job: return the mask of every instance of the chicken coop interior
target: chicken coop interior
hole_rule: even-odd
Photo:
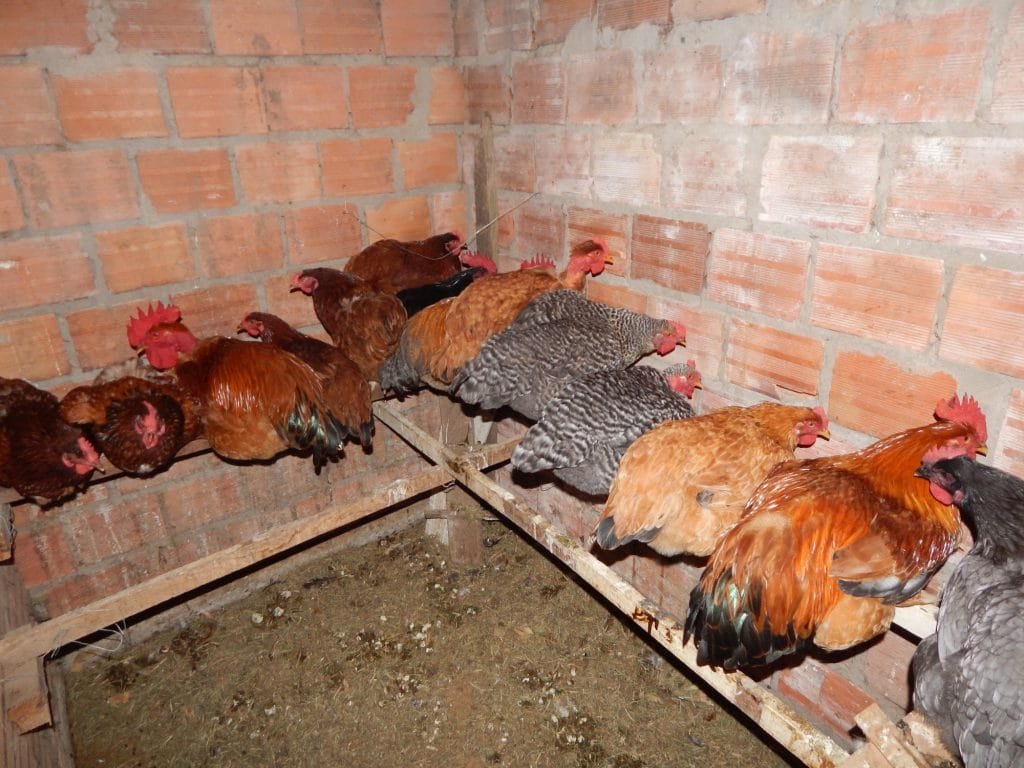
[[[936,423],[950,398],[973,398],[983,413],[979,462],[1024,478],[1024,4],[1015,0],[293,0],[21,0],[0,3],[0,374],[62,397],[106,371],[142,360],[131,342],[133,318],[175,306],[191,335],[271,349],[236,332],[248,312],[272,313],[303,332],[341,347],[296,274],[323,267],[339,270],[377,240],[412,243],[452,232],[465,267],[482,260],[468,291],[505,275],[545,274],[555,287],[679,331],[665,348],[646,340],[638,366],[694,365],[702,380],[689,405],[698,418],[722,408],[768,402],[824,411],[827,426],[786,450],[798,460],[853,454],[887,437]],[[499,328],[452,381],[425,375],[400,396],[352,354],[354,376],[372,393],[373,448],[361,446],[358,427],[317,472],[308,449],[232,454],[198,431],[165,465],[131,474],[100,457],[100,469],[54,500],[0,487],[2,763],[13,768],[76,765],[67,737],[61,678],[77,647],[202,611],[226,590],[256,589],[264,572],[319,548],[349,546],[418,525],[440,538],[455,558],[472,558],[480,546],[480,520],[449,503],[464,491],[548,552],[723,703],[803,765],[875,768],[936,765],[950,755],[912,704],[911,658],[920,641],[934,633],[941,589],[972,541],[949,506],[960,547],[890,610],[873,638],[840,652],[800,646],[782,662],[728,671],[702,657],[685,624],[707,556],[666,556],[648,526],[624,549],[606,549],[593,539],[607,502],[546,473],[529,476],[508,464],[534,420],[465,396],[486,375],[510,381],[520,358],[495,345]],[[720,442],[700,438],[628,466],[658,504],[673,495],[672,482]],[[3,430],[10,410],[0,410],[0,479],[15,477],[31,460]],[[582,358],[609,348],[605,338],[540,346],[542,359]],[[504,299],[497,290],[485,303],[445,304],[468,325],[500,312]],[[602,256],[581,284],[571,284],[570,256],[578,246]],[[903,482],[926,494],[917,452]],[[625,503],[629,451],[610,490]],[[631,401],[603,412],[634,418]]]

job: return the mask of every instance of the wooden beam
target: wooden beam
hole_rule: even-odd
[[[12,556],[14,540],[14,533],[11,504],[6,502],[0,502],[0,562],[6,562],[11,560]]]
[[[450,473],[445,467],[434,467],[407,479],[396,481],[356,500],[274,528],[234,545],[42,623],[13,629],[0,639],[0,670],[12,669],[101,629],[191,591],[372,514],[437,488],[450,481]],[[459,461],[468,467],[485,467],[508,460],[517,440],[500,444],[485,446],[458,455]]]
[[[49,705],[47,686],[42,658],[37,658],[22,663],[6,672],[3,682],[3,703],[8,718],[20,735],[45,726],[51,725],[53,721]]]
[[[855,716],[855,721],[867,738],[885,757],[892,768],[928,768],[928,763],[918,751],[906,741],[902,732],[889,719],[877,704],[873,704]]]
[[[742,673],[727,673],[696,663],[696,652],[692,643],[683,643],[683,629],[676,620],[662,613],[629,583],[516,497],[512,492],[500,486],[464,460],[460,455],[432,438],[404,415],[390,409],[383,403],[375,403],[374,412],[378,419],[432,461],[445,465],[456,479],[557,557],[721,695],[740,709],[769,735],[807,765],[828,768],[847,758],[848,753],[780,699]]]

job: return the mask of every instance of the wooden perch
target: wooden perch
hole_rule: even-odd
[[[0,501],[0,562],[5,562],[11,559],[13,550],[14,534],[11,504]]]
[[[888,718],[877,704],[873,704],[855,716],[855,721],[870,742],[841,764],[839,768],[909,768],[929,768],[929,763],[908,740],[903,732],[894,724]]]
[[[42,658],[36,658],[22,663],[6,671],[3,683],[3,701],[7,716],[19,734],[23,734],[53,723],[48,698],[48,692]]]

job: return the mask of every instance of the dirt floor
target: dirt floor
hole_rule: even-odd
[[[485,552],[483,563],[458,567],[446,562],[446,549],[422,534],[422,525],[374,544],[341,552],[301,568],[242,601],[66,675],[76,766],[344,766],[348,768],[538,766],[596,768],[785,766],[790,763],[706,694],[556,564],[501,522],[484,522]]]

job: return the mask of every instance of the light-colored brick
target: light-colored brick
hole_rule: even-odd
[[[537,177],[536,188],[548,194],[559,195],[571,195],[584,198],[589,197],[593,182],[591,167],[593,153],[591,137],[585,132],[566,130],[556,130],[537,133],[533,135]]]
[[[494,124],[506,124],[510,121],[511,103],[510,87],[506,79],[501,66],[493,65],[489,66],[467,66],[465,70],[468,118],[471,123],[479,124],[483,119],[485,114],[489,115]]]
[[[6,163],[0,163],[0,233],[14,231],[23,227],[26,223],[26,219],[21,207],[21,203],[16,189],[13,182],[13,178],[7,167]]]
[[[645,52],[643,60],[643,77],[640,87],[639,121],[645,123],[706,122],[714,118],[718,107],[722,78],[721,46],[709,44],[698,47],[675,48]]]
[[[567,109],[567,117],[570,122],[609,125],[618,125],[632,120],[636,113],[636,88],[633,76],[633,53],[627,50],[612,50],[578,55],[571,58],[567,67],[567,87],[569,95]]]
[[[593,187],[595,196],[600,200],[640,206],[647,205],[658,205],[661,170],[661,157],[655,145],[654,137],[644,133],[618,132],[596,136],[593,140]]]
[[[151,227],[134,227],[96,233],[97,252],[107,287],[114,292],[125,292],[144,287],[166,285],[191,279],[196,275],[188,245],[186,228],[183,223],[178,222]]]
[[[437,66],[430,69],[431,85],[428,119],[427,123],[431,125],[462,123],[466,120],[466,93],[465,84],[461,71],[454,67],[446,66]]]
[[[467,192],[461,189],[457,191],[438,192],[431,195],[429,201],[433,223],[432,232],[460,231],[468,238],[473,233],[467,217]],[[475,249],[479,247],[476,242],[470,244],[471,248]]]
[[[355,66],[349,70],[351,107],[355,128],[374,128],[400,125],[404,124],[413,110],[412,95],[415,87],[416,69],[410,66]]]
[[[949,302],[941,334],[940,353],[941,357],[1017,377],[1024,377],[1024,348],[1021,343],[1024,333],[1024,271],[1001,270],[975,264],[965,264],[958,267],[949,296]]]
[[[120,148],[75,152],[61,152],[19,155],[13,158],[32,224],[38,227],[60,227],[134,218],[139,212],[135,184],[131,177],[127,159]]]
[[[198,248],[203,266],[207,275],[215,278],[259,272],[280,267],[283,263],[283,253],[278,215],[273,213],[207,217],[198,224]]]
[[[644,312],[647,304],[647,295],[623,286],[588,279],[586,289],[586,295],[592,300],[612,306],[625,308],[635,312]]]
[[[458,181],[459,173],[456,137],[455,133],[437,132],[422,141],[398,141],[397,146],[397,154],[399,166],[402,170],[404,186],[407,190],[435,184],[454,183]]]
[[[244,55],[259,56],[300,54],[302,50],[296,6],[293,0],[261,0],[257,3],[239,3],[234,0],[208,0],[211,29],[215,53],[219,55]]]
[[[995,77],[991,107],[991,117],[993,121],[1003,123],[1017,123],[1024,122],[1024,2],[1018,2],[1014,4],[1008,20],[1002,42],[1002,51]]]
[[[279,203],[316,199],[320,197],[320,172],[317,148],[314,142],[274,142],[245,145],[236,148],[236,164],[244,197],[254,204]]]
[[[166,136],[167,132],[155,74],[144,70],[122,70],[118,71],[81,77],[64,77],[53,75],[52,80],[58,112],[65,136],[72,141]]]
[[[55,522],[40,529],[19,535],[19,554],[15,561],[15,565],[25,587],[30,589],[50,581],[56,580],[74,573],[75,566],[68,543],[59,525]]]
[[[496,136],[494,142],[495,152],[494,167],[495,180],[499,188],[532,193],[536,184],[536,144],[534,136],[521,133],[503,133]]]
[[[894,361],[882,356],[874,356],[855,351],[841,350],[837,356],[833,369],[827,413],[832,421],[860,432],[880,438],[909,428],[934,422],[933,411],[939,399],[948,398],[957,391],[956,378],[944,372],[920,373],[908,371]]]
[[[56,316],[51,314],[44,314],[0,322],[0,369],[7,378],[23,378],[30,381],[39,381],[70,373],[70,365],[61,335]]]
[[[656,25],[668,25],[671,20],[671,0],[597,0],[598,27],[610,27],[620,29],[629,29],[645,23]]]
[[[892,152],[893,174],[885,213],[884,230],[888,235],[1001,250],[1016,253],[1024,249],[1024,200],[1020,193],[1020,175],[1018,170],[1024,162],[1024,140],[993,138],[917,137],[902,141]]]
[[[264,282],[264,292],[267,304],[267,311],[280,317],[298,329],[307,326],[314,326],[322,332],[322,328],[317,320],[312,301],[300,291],[291,291],[293,274],[270,276]]]
[[[840,120],[861,123],[898,122],[955,122],[972,120],[978,103],[988,32],[988,8],[976,6],[933,16],[911,15],[889,23],[865,25],[854,29],[843,44],[836,114]]]
[[[631,277],[640,280],[649,280],[676,291],[697,294],[701,291],[711,236],[706,225],[701,224],[637,214],[633,226]]]
[[[608,250],[608,254],[614,259],[614,263],[606,265],[605,273],[623,277],[629,275],[630,255],[627,247],[630,218],[627,214],[615,214],[600,210],[576,207],[570,207],[567,212],[567,243],[570,247],[583,241],[597,237],[603,239]]]
[[[732,135],[686,137],[666,160],[664,168],[665,179],[664,204],[671,207],[714,215],[743,217],[747,211],[747,192],[744,184],[748,138],[745,133]]]
[[[382,33],[379,4],[373,0],[350,0],[340,3],[335,0],[297,0],[304,48],[306,53],[335,54],[363,54],[380,53],[382,49]]]
[[[385,53],[389,56],[450,56],[454,54],[452,5],[448,0],[381,0],[381,15]]]
[[[128,359],[135,354],[129,344],[126,332],[127,321],[134,315],[137,306],[145,307],[147,302],[140,301],[100,307],[69,313],[66,319],[79,364],[83,370],[92,370]]]
[[[817,395],[820,372],[823,364],[824,348],[820,340],[733,318],[729,322],[726,356],[726,377],[731,383],[781,400],[787,391],[809,395]]]
[[[353,204],[294,208],[285,213],[286,232],[289,246],[289,264],[301,265],[347,258],[359,251],[362,247],[358,210]]]
[[[538,0],[537,13],[535,24],[535,45],[540,46],[564,41],[569,31],[579,23],[589,20],[594,13],[594,6],[595,0]]]
[[[268,66],[261,69],[262,85],[265,101],[268,126],[271,131],[287,131],[346,128],[349,122],[346,95],[346,78],[344,68],[337,66],[320,65],[316,66]]]
[[[733,16],[762,13],[765,8],[765,0],[676,0],[673,12],[674,18],[677,22],[688,21],[702,21],[727,18]]]
[[[6,0],[0,4],[0,55],[19,55],[41,46],[58,46],[68,48],[77,53],[86,53],[92,50],[92,44],[89,40],[88,0]]]
[[[42,70],[38,67],[25,65],[0,66],[0,142],[0,146],[22,146],[59,143],[62,139],[59,123],[48,93]]]
[[[367,208],[366,213],[366,220],[371,232],[370,241],[374,241],[383,236],[401,240],[416,240],[431,236],[429,209],[426,196],[414,196],[387,201],[375,208]]]
[[[115,16],[113,31],[119,51],[140,51],[173,54],[196,53],[209,53],[211,49],[201,9],[199,0],[148,0],[144,4],[133,0],[110,0],[109,5]]]
[[[246,67],[170,67],[165,73],[179,135],[183,138],[191,138],[265,133],[268,129],[261,102],[258,70]]]
[[[244,315],[259,306],[254,284],[252,283],[224,284],[171,295],[171,302],[181,310],[183,320],[191,331],[199,338],[214,334],[229,335],[234,333],[238,323]]]
[[[225,208],[235,205],[236,198],[227,149],[210,149],[188,150],[170,149],[141,152],[135,157],[143,190],[155,210],[162,213]]]
[[[923,352],[930,339],[938,301],[942,292],[943,264],[937,259],[822,243],[817,248],[811,310],[811,322],[819,326]]]
[[[863,232],[869,228],[875,200],[874,192],[878,177],[882,140],[880,136],[836,136],[814,137],[772,136],[762,167],[761,201],[764,212],[758,215],[760,220]]]
[[[475,0],[455,0],[454,4],[455,8],[454,31],[455,55],[460,56],[475,57],[478,53],[479,47],[478,43],[479,39],[477,17],[480,4]]]
[[[707,297],[713,301],[787,320],[797,320],[803,302],[810,248],[810,244],[805,241],[730,229],[720,229],[715,232],[712,242],[710,267],[707,277]]]
[[[92,295],[95,291],[91,267],[78,235],[66,235],[52,238],[30,238],[0,242],[0,263],[5,265],[4,278],[0,283],[0,304],[6,311],[77,299]]]
[[[565,255],[567,251],[564,235],[564,219],[560,205],[542,202],[535,199],[525,204],[514,213],[516,220],[516,229],[514,247],[517,254],[524,258],[530,258],[539,253],[549,256],[563,269],[567,262]]]
[[[999,441],[997,449],[992,455],[993,465],[1019,476],[1024,476],[1024,389],[1012,389],[1004,421],[999,432]]]
[[[566,111],[566,75],[561,59],[551,58],[527,59],[515,64],[513,71],[513,95],[512,116],[515,123],[539,123],[560,124],[565,121]]]
[[[389,138],[381,137],[362,139],[340,139],[321,143],[321,169],[324,194],[329,196],[378,194],[393,191],[394,185],[391,157],[393,141]]]
[[[715,311],[656,296],[647,296],[646,311],[648,315],[682,323],[686,329],[685,348],[674,353],[679,356],[682,352],[682,360],[694,359],[700,372],[706,381],[714,381],[719,379],[719,371],[724,358],[724,343],[725,319],[723,315]]]
[[[758,33],[747,35],[740,39],[734,53],[724,53],[727,63],[722,93],[722,115],[727,121],[742,125],[777,124],[824,124],[827,119],[832,77],[835,42],[832,37],[814,35],[802,32],[785,33]]]
[[[487,51],[493,53],[514,50],[530,50],[533,46],[533,35],[531,11],[531,0],[484,0],[484,10],[486,25],[484,32],[484,39]]]

